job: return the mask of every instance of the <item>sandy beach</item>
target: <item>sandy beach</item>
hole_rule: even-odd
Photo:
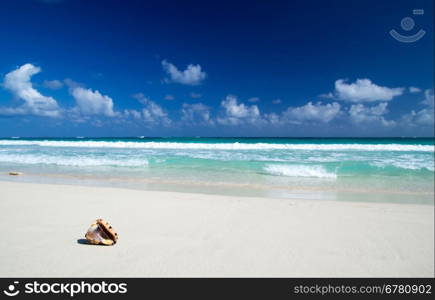
[[[361,276],[422,277],[434,276],[434,206],[430,205],[348,202],[239,197],[92,187],[5,182],[0,182],[0,224],[4,238],[0,246],[0,277],[7,277],[173,277],[221,277],[225,276],[270,277],[340,276],[349,277]],[[81,240],[92,221],[100,217],[107,219],[119,233],[119,242],[113,247],[85,245]]]

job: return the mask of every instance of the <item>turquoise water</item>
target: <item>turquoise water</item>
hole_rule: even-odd
[[[401,195],[410,199],[426,199],[422,202],[433,201],[434,175],[434,139],[317,139],[263,138],[167,138],[91,139],[86,138],[32,139],[11,138],[0,140],[0,170],[4,174],[12,169],[27,173],[25,177],[47,182],[57,181],[91,183],[150,189],[181,190],[220,193],[238,193],[253,194],[274,191],[274,195],[293,194],[297,192],[362,193]]]

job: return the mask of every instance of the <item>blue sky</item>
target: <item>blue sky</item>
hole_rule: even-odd
[[[0,84],[0,136],[204,136],[433,136],[434,25],[432,1],[223,1],[210,2],[198,1],[154,1],[6,0],[0,2]],[[393,29],[405,36],[411,36],[423,29],[426,33],[421,39],[412,43],[396,41],[388,32]],[[400,23],[407,16],[408,31]],[[423,9],[425,14],[413,14],[413,9]]]

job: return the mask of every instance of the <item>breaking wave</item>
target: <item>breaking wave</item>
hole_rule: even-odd
[[[396,144],[284,144],[262,143],[192,143],[170,142],[135,142],[113,141],[61,141],[39,140],[0,140],[0,145],[5,146],[29,146],[52,147],[70,147],[93,148],[121,148],[154,149],[184,149],[215,150],[314,150],[337,151],[347,150],[370,151],[407,151],[434,152],[435,149],[433,145],[418,145]]]
[[[269,164],[264,167],[264,171],[265,171],[269,174],[278,176],[297,177],[304,177],[325,178],[334,179],[338,176],[334,173],[328,172],[324,167],[316,165],[309,166],[303,165],[296,165],[274,164]]]

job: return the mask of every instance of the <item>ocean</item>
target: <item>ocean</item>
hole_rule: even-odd
[[[31,138],[2,138],[0,142],[0,180],[111,186],[142,189],[225,194],[247,196],[261,196],[285,198],[349,200],[354,201],[380,201],[430,204],[434,203],[434,138],[428,138]],[[23,176],[14,177],[6,175],[10,171],[24,172]]]

